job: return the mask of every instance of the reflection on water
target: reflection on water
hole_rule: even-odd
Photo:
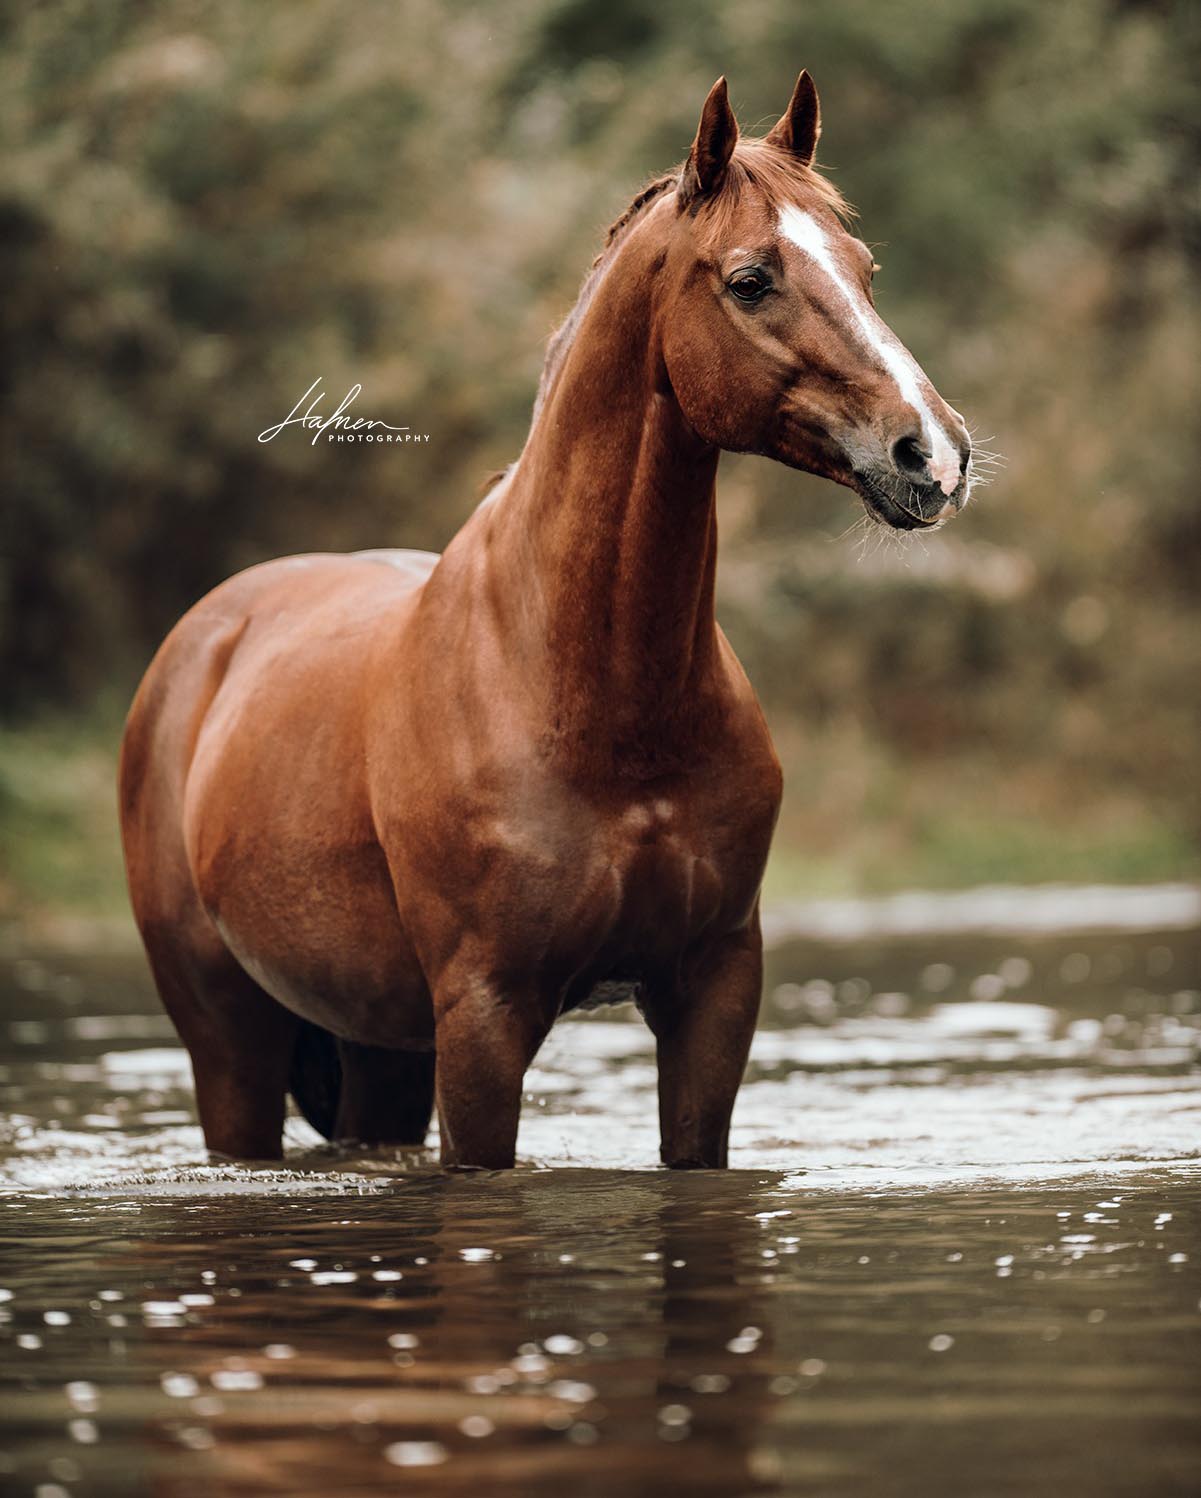
[[[530,1077],[517,1173],[443,1177],[428,1153],[339,1156],[293,1122],[287,1168],[266,1171],[207,1165],[193,1120],[187,1063],[133,963],[18,954],[0,974],[0,1062],[7,1095],[0,1151],[0,1491],[24,1494],[422,1493],[548,1495],[952,1494],[1195,1494],[1200,1483],[1201,1171],[1197,1170],[1201,963],[1194,933],[1083,935],[802,938],[773,952],[764,1018],[736,1122],[730,1174],[657,1172],[652,1054],[641,1024],[619,1012],[560,1026]]]
[[[1199,1327],[1196,1250],[1201,1190],[1178,1181],[1100,1188],[810,1197],[778,1174],[685,1175],[577,1171],[472,1177],[412,1174],[385,1195],[243,1200],[226,1196],[19,1201],[6,1216],[5,1248],[12,1254],[4,1356],[11,1492],[36,1492],[39,1480],[82,1492],[134,1492],[135,1474],[157,1493],[373,1491],[391,1485],[396,1464],[424,1468],[418,1492],[613,1495],[787,1493],[1184,1493],[1196,1490]]]

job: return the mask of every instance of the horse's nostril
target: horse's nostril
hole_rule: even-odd
[[[892,460],[899,473],[909,480],[927,483],[931,480],[928,465],[930,454],[924,449],[916,438],[909,436],[896,440],[891,449]]]

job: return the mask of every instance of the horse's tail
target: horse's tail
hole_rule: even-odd
[[[341,1086],[342,1071],[336,1038],[330,1032],[306,1020],[301,1020],[292,1060],[289,1078],[289,1090],[305,1120],[326,1139],[334,1138]]]

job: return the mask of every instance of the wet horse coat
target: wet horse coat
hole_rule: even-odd
[[[279,1155],[286,1088],[329,1135],[371,1141],[421,1141],[436,1096],[444,1161],[477,1167],[513,1164],[524,1072],[557,1015],[594,997],[635,996],[658,1041],[661,1153],[667,1165],[720,1166],[758,1008],[762,973],[757,900],[782,787],[779,767],[757,699],[714,618],[715,476],[721,449],[757,451],[854,487],[880,522],[906,529],[938,524],[967,499],[968,442],[961,423],[871,308],[869,252],[843,228],[837,194],[810,166],[819,128],[816,93],[803,73],[787,112],[765,141],[740,142],[722,80],[710,92],[687,164],[644,191],[619,222],[549,354],[526,449],[440,557],[405,551],[287,558],[242,572],[195,605],[161,646],[132,706],[121,761],[121,814],[132,902],[161,996],[192,1056],[200,1117],[210,1149],[248,1158]]]

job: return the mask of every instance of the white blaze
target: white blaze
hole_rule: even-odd
[[[921,384],[924,376],[916,362],[875,311],[858,286],[850,283],[832,252],[821,226],[808,214],[790,204],[781,211],[778,223],[779,233],[801,250],[826,273],[842,295],[854,321],[866,342],[895,381],[902,398],[917,412],[924,441],[931,453],[930,467],[943,493],[951,494],[959,482],[960,462],[958,450],[932,412],[923,394]]]

